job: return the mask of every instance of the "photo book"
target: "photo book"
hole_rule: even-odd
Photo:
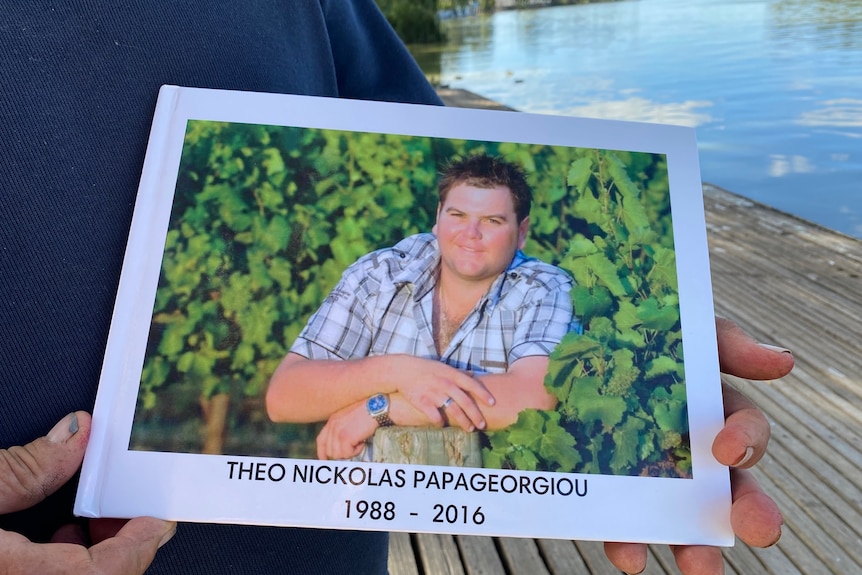
[[[127,518],[144,515],[179,521],[681,544],[731,545],[729,470],[715,461],[710,448],[724,421],[696,137],[692,128],[507,112],[164,86],[159,93],[129,236],[75,508],[79,516]]]

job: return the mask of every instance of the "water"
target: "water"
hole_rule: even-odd
[[[504,12],[443,22],[450,38],[445,46],[413,48],[414,54],[428,76],[443,85],[466,89],[522,111],[680,124],[697,127],[703,180],[847,234],[862,238],[862,0],[643,0],[614,2]]]

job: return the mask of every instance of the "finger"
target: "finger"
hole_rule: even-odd
[[[43,500],[68,481],[81,465],[90,429],[90,415],[84,412],[75,412],[61,419],[47,435],[24,446],[0,450],[0,513],[8,513],[28,508]]]
[[[348,432],[348,430],[342,428],[329,434],[329,440],[327,444],[327,458],[336,460],[341,459],[349,459],[360,453],[363,442],[361,441],[357,444]]]
[[[731,484],[733,501],[731,511],[731,525],[735,534],[744,542],[754,547],[768,547],[776,543],[781,537],[782,516],[775,502],[762,491],[758,483],[749,470],[735,469],[731,471]]]
[[[443,416],[440,412],[439,406],[444,401],[434,402],[429,396],[423,395],[413,398],[405,394],[405,398],[419,411],[428,419],[429,425],[440,427],[444,424]]]
[[[492,394],[480,380],[472,376],[472,372],[468,373],[457,371],[454,383],[473,397],[489,406],[495,405],[496,401]]]
[[[717,434],[712,449],[715,459],[724,465],[735,467],[748,468],[757,463],[766,451],[771,433],[770,425],[764,414],[749,400],[740,391],[723,382],[723,391],[725,407],[726,423],[722,430]]]
[[[716,329],[720,367],[722,372],[747,379],[760,380],[776,379],[788,374],[792,369],[794,362],[793,354],[788,350],[758,343],[733,322],[722,318],[716,318]]]
[[[465,393],[456,387],[452,392],[451,399],[454,401],[446,408],[445,412],[448,417],[456,422],[458,426],[467,431],[472,431],[477,428],[483,430],[486,426],[486,422],[484,416],[473,397]]]
[[[678,567],[683,575],[721,575],[725,572],[723,559],[720,548],[705,546],[696,546],[676,546],[672,549]]]
[[[82,545],[65,543],[34,544],[15,533],[0,531],[0,548],[4,549],[0,557],[0,573],[16,574],[65,575],[81,573],[110,573],[114,575],[142,575],[154,558],[156,551],[172,537],[176,529],[176,524],[153,518],[138,518],[130,521],[116,536],[88,549]]]
[[[114,536],[122,529],[129,520],[127,519],[101,518],[96,519],[90,519],[88,522],[88,528],[91,544],[97,544],[104,540]]]
[[[647,546],[643,544],[611,542],[606,542],[604,545],[604,550],[607,557],[614,566],[627,574],[635,574],[640,573],[645,570],[647,563]]]
[[[60,527],[53,535],[50,540],[51,543],[63,543],[79,545],[87,545],[88,541],[83,530],[80,525],[74,524],[67,524]]]
[[[176,523],[164,521],[150,517],[141,517],[130,520],[115,536],[94,546],[89,549],[92,564],[96,567],[95,572],[114,573],[129,575],[142,575],[152,562],[158,549],[170,540],[176,532]]]
[[[475,431],[476,427],[475,425],[459,406],[454,402],[445,408],[441,408],[445,416],[445,425],[452,427],[457,427],[469,433]]]
[[[327,460],[328,444],[328,425],[325,425],[321,430],[316,439],[316,444],[317,458],[321,460]]]

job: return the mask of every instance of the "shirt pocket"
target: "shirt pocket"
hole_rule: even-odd
[[[489,373],[505,373],[509,368],[508,360],[509,352],[512,348],[516,327],[516,312],[512,310],[496,310],[483,326],[475,332],[472,359],[472,363],[478,372]]]

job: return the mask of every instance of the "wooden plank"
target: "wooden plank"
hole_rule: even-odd
[[[410,533],[396,532],[389,535],[389,547],[388,570],[390,575],[419,575],[419,570],[416,562],[416,558],[412,546]]]
[[[805,513],[783,490],[781,485],[775,483],[773,479],[761,469],[757,476],[761,484],[779,506],[785,519],[782,538],[779,544],[789,557],[803,573],[853,573],[852,565],[856,565],[834,541],[824,534],[822,528]],[[844,569],[840,564],[842,560],[846,561],[845,566],[851,566],[850,570]]]
[[[550,575],[546,565],[542,558],[535,540],[523,538],[514,538],[502,537],[497,540],[501,555],[508,571],[513,574],[546,575]]]
[[[589,541],[576,541],[575,545],[584,561],[591,575],[619,575],[619,571],[609,562],[604,553],[603,545],[601,542]]]
[[[850,572],[862,572],[862,563],[858,562],[859,551],[862,550],[862,539],[847,522],[854,520],[849,509],[844,510],[846,520],[841,518],[829,505],[836,505],[837,497],[827,491],[821,493],[826,500],[821,500],[813,490],[805,485],[776,458],[784,453],[777,450],[775,454],[771,453],[767,454],[765,463],[773,463],[763,467],[763,475],[768,475],[779,488],[784,496],[784,500],[793,503],[788,505],[785,520],[804,527],[802,537],[811,541],[810,546],[835,570],[844,569]]]
[[[545,558],[548,568],[553,575],[565,575],[581,573],[589,573],[587,566],[573,542],[568,540],[550,539],[538,539],[537,544],[540,551]]]
[[[506,573],[496,545],[494,539],[490,537],[474,536],[462,536],[456,536],[456,541],[460,550],[463,563],[467,575],[502,575]]]
[[[415,535],[415,541],[419,550],[422,572],[429,575],[465,575],[464,569],[454,537],[450,535],[421,533]]]
[[[743,392],[765,411],[776,424],[782,426],[775,439],[784,443],[804,461],[811,461],[815,471],[822,474],[820,479],[836,485],[842,485],[849,495],[849,505],[862,505],[853,495],[854,490],[859,489],[860,479],[860,455],[857,447],[839,440],[817,421],[811,418],[804,408],[773,389],[768,385],[751,384],[742,388]],[[851,481],[855,488],[847,485],[844,481]],[[739,381],[734,378],[726,377],[732,381]]]

